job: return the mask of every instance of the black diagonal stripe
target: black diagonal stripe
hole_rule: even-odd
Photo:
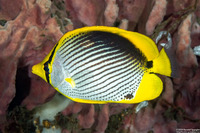
[[[88,58],[88,61],[83,64],[76,67],[71,70],[70,71],[70,72],[74,72],[75,71],[79,68],[83,67],[84,69],[80,71],[88,70],[87,69],[100,64],[103,62],[105,62],[119,57],[121,55],[113,57],[111,59],[111,57],[107,59],[105,59],[103,58],[108,57],[114,54],[119,52],[120,51],[112,52],[111,54],[111,52],[104,55],[101,55],[101,56],[94,59],[89,60],[90,58],[91,57],[95,55],[95,54],[99,54],[103,52],[104,51],[99,51],[101,52],[95,53],[92,55],[88,57],[85,57],[84,59],[78,62],[77,62],[71,66],[78,64],[76,63],[79,63],[84,60],[86,60],[86,58]],[[99,63],[94,64],[90,66],[87,66],[87,64],[91,62],[98,61],[99,59],[99,62]],[[102,60],[100,60],[100,59],[104,59]],[[76,73],[78,73],[77,71]]]
[[[64,47],[60,50],[60,54],[64,57],[67,55],[65,54],[69,52],[66,52],[71,49],[72,49],[74,48],[72,47],[79,46],[75,49],[76,51],[76,49],[81,47],[78,45],[82,44],[80,43],[86,41],[91,38],[91,36],[86,34],[87,35],[85,35],[75,38],[75,40],[73,36],[72,40],[73,38],[74,40],[71,41],[73,42],[67,41],[62,45]],[[75,50],[72,51],[73,52]]]
[[[94,67],[92,66],[96,66],[102,63],[102,62],[106,62],[110,60],[119,58],[120,57],[127,56],[125,55],[129,54],[122,51],[119,50],[121,49],[116,49],[116,51],[113,47],[113,49],[109,49],[109,50],[102,51],[92,54],[89,56],[87,56],[83,59],[76,63],[70,66],[76,65],[78,63],[82,62],[87,59],[88,59],[88,61],[83,64],[80,66],[75,67],[74,69],[70,70],[70,72],[73,72],[77,70],[78,68],[85,67],[85,68],[81,70],[82,72],[88,69],[89,68]],[[93,57],[95,55],[97,55],[101,53],[107,53],[96,58],[90,60],[89,59]],[[88,63],[92,62],[97,61],[98,59],[99,61],[99,63],[94,64],[91,66],[87,66]],[[123,53],[117,56],[112,57],[105,59],[103,58],[108,57],[112,55],[116,54],[119,53]],[[99,59],[104,59],[102,60]],[[76,73],[78,73],[77,71]],[[114,51],[116,52],[113,52]]]
[[[53,56],[55,52],[55,50],[58,45],[58,43],[57,43],[54,48],[49,58],[44,64],[44,68],[43,69],[45,70],[45,74],[48,84],[49,82],[49,73],[50,75],[49,70],[49,64],[51,63]]]
[[[79,45],[76,49],[72,50],[74,51],[84,46],[84,45],[88,45],[89,44],[85,42],[90,41],[88,42],[93,42],[89,40],[92,40],[90,39],[98,38],[98,36],[92,36],[92,34],[86,33],[88,34],[84,34],[83,36],[78,37],[74,40],[71,42],[68,41],[64,44],[62,45],[67,45],[61,50],[61,54],[64,56],[67,56],[63,54],[67,52],[65,51],[67,51],[73,47]],[[68,57],[68,58],[72,58],[70,57],[72,56]],[[83,42],[84,42],[86,43],[82,43]]]
[[[82,41],[80,38],[90,37],[86,34],[80,34],[82,33],[78,34],[74,36],[69,39],[69,37],[66,37],[65,40],[63,40],[61,48],[62,50],[60,51],[63,51],[65,49],[69,49],[69,48],[74,46],[74,44],[73,46],[74,42],[79,41],[75,44],[79,44],[77,43]],[[73,41],[70,43],[68,42]],[[78,37],[79,36],[81,37]]]
[[[83,49],[79,51],[78,50],[79,53],[76,54],[78,54],[78,56],[66,64],[64,65],[66,66],[72,63],[74,63],[74,64],[78,62],[81,62],[77,60],[84,55],[86,55],[86,56],[83,60],[80,61],[86,60],[84,59],[87,58],[89,56],[89,53],[97,49],[98,48],[93,47],[95,48],[90,48],[88,49],[87,47],[88,51],[87,51],[86,50],[87,49]],[[68,60],[66,58],[63,63],[64,63]],[[104,46],[100,46],[98,47],[104,48]],[[86,43],[90,44],[87,42],[86,42]],[[85,53],[83,53],[80,52],[83,52]],[[86,51],[86,52],[84,52],[84,51]],[[100,53],[99,51],[98,53]],[[80,55],[79,52],[80,53],[81,53]],[[93,53],[93,55],[94,55],[94,54]],[[72,54],[72,56],[73,56],[73,55]],[[70,57],[69,56],[69,58],[70,58]],[[73,64],[72,65],[73,67]],[[88,56],[87,56],[87,55],[88,55]]]
[[[122,85],[120,86],[116,89],[116,86],[114,85],[108,89],[110,90],[114,90],[109,93],[112,94],[117,91],[121,88],[123,88],[125,83],[126,84],[128,83],[124,81],[128,81],[126,80],[129,79],[129,78],[126,78],[126,79],[120,82],[121,83],[118,83]],[[144,75],[142,73],[142,71],[136,71],[135,75],[138,73],[140,73],[140,75]],[[137,83],[133,82],[130,86],[132,85],[133,86]],[[105,93],[106,91],[106,90],[102,92],[100,93]],[[107,95],[102,95],[102,97],[106,96]],[[140,84],[141,81],[137,82]],[[131,79],[132,76],[134,75],[130,76]],[[138,84],[137,89],[139,86]],[[125,88],[124,87],[124,89],[125,89]],[[98,95],[98,94],[97,93],[97,95]]]
[[[92,34],[88,34],[88,37],[83,39],[81,42],[82,44],[71,52],[77,51],[75,52],[77,53],[75,53],[70,56],[68,56],[68,59],[72,58],[75,54],[78,54],[89,48],[92,50],[96,50],[100,48],[96,47],[97,46],[101,44],[106,45],[106,44],[101,43],[97,42],[100,41],[98,39],[100,37],[98,36],[92,36]],[[84,48],[83,47],[90,44],[93,43],[95,44],[87,48]],[[77,40],[78,42],[73,42],[73,45],[80,45],[78,44],[79,42],[79,40]],[[81,56],[83,55],[80,55],[80,56],[76,58],[71,61],[70,62],[69,64],[74,61]],[[64,53],[60,55],[63,55],[64,58],[66,56],[66,54],[63,54],[66,52],[62,52]],[[93,40],[98,40],[96,42],[92,41],[91,42],[91,38]],[[67,59],[65,59],[64,63],[65,63]],[[84,49],[80,50],[78,49],[81,49],[82,48]],[[105,47],[104,45],[102,48]],[[66,51],[68,50],[67,48]]]
[[[109,70],[111,70],[115,68],[119,67],[120,70],[122,68],[119,66],[123,66],[126,67],[127,65],[126,66],[127,62],[128,62],[132,59],[128,60],[127,58],[126,62],[122,63],[124,64],[116,65],[112,66],[96,74],[96,75],[92,75],[85,79],[85,78],[78,82],[77,84],[79,84],[81,82],[86,81],[93,78],[97,75],[101,74],[101,73],[105,73]],[[101,78],[100,76],[100,79],[105,76],[111,74],[115,72],[116,71],[113,71],[109,73],[105,75],[104,74]],[[89,75],[90,73],[91,72],[86,73]],[[110,63],[110,65],[113,64],[115,63]],[[93,82],[97,81],[98,80],[94,80]],[[102,68],[106,66],[105,65],[103,66],[102,67]],[[129,64],[129,66],[131,65],[133,64]],[[75,80],[77,80],[76,77]],[[91,83],[86,83],[89,84]]]
[[[91,88],[92,88],[101,84],[104,84],[104,82],[116,76],[120,75],[124,73],[128,73],[127,74],[123,76],[119,79],[118,79],[114,81],[110,81],[113,82],[114,82],[118,80],[119,85],[120,83],[126,81],[124,80],[120,82],[120,79],[121,79],[127,76],[127,75],[131,75],[130,74],[135,72],[133,71],[132,71],[134,67],[135,67],[139,64],[135,64],[135,66],[130,67],[132,68],[126,69],[119,74],[117,74],[114,76],[104,80],[103,81],[99,83],[94,85],[95,86],[91,86]],[[113,72],[109,73],[105,75],[104,75],[98,79],[101,79],[107,75],[111,74]],[[109,83],[106,84],[101,88],[105,87],[111,83],[109,82]],[[95,90],[102,89],[100,88],[96,88]],[[86,86],[84,85],[82,86],[80,86],[80,88]],[[86,91],[88,89],[87,87]],[[95,82],[94,80],[93,83]]]
[[[99,40],[101,40],[105,43],[108,43],[110,47],[117,47],[123,51],[125,51],[129,53],[135,58],[138,60],[143,61],[147,60],[146,59],[146,58],[141,51],[137,48],[136,48],[134,44],[133,44],[127,39],[119,35],[107,32],[98,31],[94,31],[89,34],[92,34],[94,36],[99,36],[99,38],[95,38],[93,39],[92,37],[91,41],[95,42]]]
[[[86,40],[88,37],[85,38],[80,38],[82,39],[78,38],[76,39],[72,42],[68,42],[64,44],[62,44],[66,47],[62,47],[64,48],[60,50],[61,55],[66,56],[67,51],[71,49],[77,45],[79,45],[79,43],[86,41],[88,40]],[[78,48],[81,46],[77,46]],[[76,47],[75,51],[77,49]],[[73,52],[73,51],[72,50],[72,52]]]
[[[143,60],[142,61],[146,60],[146,58],[139,49],[138,49],[128,40],[127,39],[120,36],[116,34],[106,32],[98,31],[91,31],[93,32],[89,32],[83,36],[90,36],[89,38],[87,37],[88,38],[81,40],[83,41],[87,40],[86,39],[92,42],[97,42],[101,40],[102,41],[104,42],[102,43],[108,43],[110,47],[116,46],[114,47],[119,47],[121,50],[126,51],[131,54],[131,55],[139,60]],[[75,40],[77,40],[77,41],[78,42],[73,42],[71,46],[72,48],[75,44],[77,46],[80,39],[79,38],[79,37]],[[72,58],[70,57],[72,56],[68,57],[68,58]],[[69,48],[65,49],[68,50],[68,49]],[[78,40],[77,39],[79,39],[79,40]]]
[[[126,81],[132,77],[133,77],[133,73],[131,70],[131,72],[130,72],[126,75],[117,80],[116,80],[112,82],[117,82],[119,80],[125,78],[123,77],[127,77],[127,78],[117,84],[121,84],[122,85],[116,88],[116,86],[114,85],[108,89],[110,90],[114,90],[110,92],[111,94],[117,91],[121,91],[118,89],[124,88],[125,90],[124,85],[124,84],[128,84],[127,83]],[[86,95],[86,93],[88,98],[89,97],[92,97],[93,95],[93,94],[90,93],[92,93],[97,90],[102,88],[98,88],[99,89],[96,89],[92,91],[82,94],[82,95]],[[106,90],[99,93],[94,94],[96,95],[99,96],[97,95],[102,94],[108,91]],[[140,73],[142,76],[142,71],[136,71],[136,73],[134,73],[135,74]],[[107,86],[109,84],[107,84],[102,87],[103,88]],[[108,95],[106,94],[101,97],[105,97]],[[134,81],[134,83],[132,85],[136,83]],[[88,95],[89,94],[90,94],[92,95]]]
[[[140,70],[141,71],[136,71],[136,73],[133,73],[133,71],[131,71],[124,76],[119,79],[119,80],[125,78],[123,77],[127,77],[122,81],[117,84],[123,84],[117,88],[115,87],[117,86],[111,86],[113,87],[109,88],[109,90],[113,89],[113,91],[111,92],[119,91],[119,89],[120,89],[125,86],[123,85],[127,83],[126,81],[132,77],[133,77],[133,74],[135,74],[139,72],[140,72],[141,76],[142,75],[142,71]],[[88,98],[93,96],[94,94],[92,94],[90,93],[92,93],[102,88],[95,88],[96,89],[89,92],[84,93],[84,90],[81,90],[81,92],[76,92],[80,94],[78,95],[88,95],[87,96]],[[94,95],[97,95],[105,93],[107,90],[103,91],[99,93],[97,93]],[[103,88],[107,86],[109,84],[107,84],[102,87]],[[87,90],[91,88],[86,88],[88,89],[84,89]],[[117,80],[115,81],[113,82],[115,82],[119,81]],[[91,94],[91,95],[89,95],[87,94]],[[97,85],[93,86],[94,87]]]
[[[116,59],[116,57],[112,57],[114,58],[111,58],[104,60],[100,62],[87,67],[87,68],[82,69],[81,72],[87,71],[86,70],[95,66],[97,66],[103,62],[106,62],[113,59]],[[106,65],[107,66],[114,64],[115,64],[124,60],[127,60],[131,57],[127,56],[124,56],[124,58],[111,62],[107,64]],[[75,78],[75,80],[77,80],[95,71],[98,69],[101,69],[105,67],[105,65],[103,66],[100,66],[94,70],[91,71],[82,75],[82,76]],[[119,66],[113,66],[115,67],[110,67],[107,69],[103,71],[103,72],[109,69],[111,69]],[[77,74],[80,73],[80,71],[79,71],[74,74],[75,75]]]

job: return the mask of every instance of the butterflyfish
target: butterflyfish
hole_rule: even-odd
[[[37,64],[32,67],[32,72],[42,78],[51,85],[59,92],[68,98],[76,102],[104,104],[107,103],[128,103],[128,104],[151,100],[157,98],[161,93],[163,89],[163,81],[155,74],[159,74],[171,77],[174,73],[172,64],[165,48],[162,48],[160,52],[152,39],[142,34],[113,27],[99,26],[94,26],[90,27],[86,27],[77,29],[66,33],[63,36],[44,59],[43,61]]]

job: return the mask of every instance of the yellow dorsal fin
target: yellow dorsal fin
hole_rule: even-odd
[[[126,31],[128,32],[126,33],[127,32],[121,33],[121,37],[122,36],[126,38],[133,43],[136,47],[140,49],[140,51],[144,54],[147,59],[147,61],[150,61],[158,57],[159,56],[159,52],[157,47],[153,40],[146,36],[142,34],[135,32]]]
[[[60,47],[63,42],[67,37],[70,38],[78,34],[86,32],[98,31],[107,32],[111,33],[116,34],[123,37],[127,39],[135,45],[135,47],[136,47],[142,51],[142,53],[146,56],[148,61],[150,61],[156,58],[159,54],[159,52],[156,45],[153,40],[146,36],[142,34],[135,32],[130,31],[126,31],[126,30],[114,27],[100,26],[92,26],[90,27],[85,27],[81,28],[68,32],[61,38],[59,42],[59,46],[57,47]]]

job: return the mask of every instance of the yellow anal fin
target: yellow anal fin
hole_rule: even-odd
[[[98,101],[83,99],[77,98],[73,98],[68,96],[61,92],[60,92],[58,88],[55,88],[57,91],[66,97],[72,100],[73,101],[81,103],[94,104],[105,104],[109,103],[105,101]]]
[[[85,99],[73,98],[69,98],[72,100],[76,102],[84,103],[93,104],[106,104],[109,103],[105,101],[101,101],[89,100]]]
[[[70,84],[72,88],[74,88],[76,84],[75,83],[73,79],[71,78],[65,78],[65,82],[66,81]]]
[[[163,83],[159,77],[157,75],[153,74],[146,73],[144,74],[138,89],[136,92],[135,96],[132,101],[133,103],[137,103],[148,100],[152,100],[158,97],[161,93],[163,89]]]

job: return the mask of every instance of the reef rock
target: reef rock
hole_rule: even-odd
[[[78,132],[85,130],[98,133],[105,132],[175,132],[177,128],[200,128],[200,98],[200,79],[200,57],[193,54],[193,48],[199,44],[200,40],[200,26],[199,22],[200,14],[199,8],[200,2],[196,3],[196,0],[187,0],[183,1],[179,0],[106,0],[86,0],[82,1],[78,0],[59,0],[55,1],[47,0],[13,0],[11,4],[5,0],[0,0],[0,61],[0,68],[1,72],[0,79],[0,130],[3,132],[6,125],[12,126],[5,116],[17,106],[24,106],[30,110],[49,101],[54,95],[56,90],[37,76],[32,74],[31,67],[42,60],[65,32],[81,27],[99,25],[116,26],[125,29],[142,33],[155,39],[157,33],[164,29],[171,33],[173,43],[172,48],[174,52],[174,58],[177,58],[178,68],[180,75],[176,78],[169,78],[161,76],[164,86],[161,96],[154,100],[150,101],[148,107],[142,109],[137,113],[135,113],[135,105],[121,104],[112,104],[100,105],[86,104],[73,102],[62,111],[62,117],[68,120],[75,119],[74,123],[75,129],[72,128],[68,122],[58,126],[63,127],[63,132],[69,132],[73,131]]]
[[[0,28],[0,37],[1,35],[0,44],[0,48],[2,52],[0,54],[0,60],[1,64],[0,67],[2,74],[0,77],[0,115],[5,115],[10,103],[10,109],[17,105],[26,105],[30,109],[37,105],[44,103],[45,101],[55,93],[54,89],[50,89],[51,87],[43,81],[31,73],[31,67],[42,60],[62,35],[56,22],[56,21],[43,11],[41,5],[39,5],[34,1],[24,1],[26,0],[20,2],[21,4],[20,8],[19,8],[17,3],[15,9],[13,5],[12,10],[16,10],[16,14],[15,18],[12,14],[9,18],[3,18],[8,20],[5,25]],[[28,72],[23,75],[27,78],[30,83],[27,87],[26,81],[22,82],[23,78],[16,75],[19,69],[23,69]],[[18,102],[12,101],[14,97],[20,98],[21,97],[25,98]],[[20,87],[16,88],[16,81],[18,81],[25,85],[23,89],[23,85],[19,85]],[[2,9],[0,14],[7,15],[7,11]],[[4,3],[9,5],[10,2],[4,1]],[[27,96],[23,96],[25,92]],[[17,88],[18,93],[15,92]]]

